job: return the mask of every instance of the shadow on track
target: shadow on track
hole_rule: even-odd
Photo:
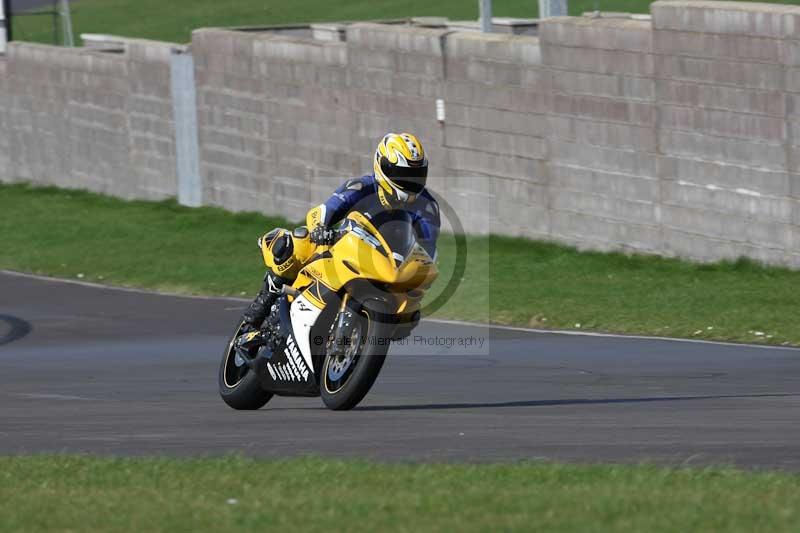
[[[725,395],[681,396],[631,398],[587,399],[536,400],[526,401],[516,401],[489,403],[454,403],[372,406],[356,407],[355,411],[388,411],[421,410],[472,409],[489,408],[540,407],[550,406],[591,405],[661,402],[688,401],[724,399],[764,398],[796,397],[800,394],[790,393],[780,393],[772,394],[766,393],[764,394]]]
[[[30,323],[20,318],[9,315],[0,315],[0,324],[5,323],[8,325],[8,332],[0,336],[0,346],[16,341],[28,335],[32,331],[32,327]]]

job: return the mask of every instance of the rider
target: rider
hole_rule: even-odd
[[[326,202],[310,210],[307,216],[307,227],[290,232],[283,230],[274,230],[261,238],[268,242],[277,267],[267,271],[263,287],[243,315],[246,329],[258,329],[282,290],[282,285],[293,282],[301,265],[294,264],[301,254],[295,253],[295,239],[308,239],[314,245],[332,245],[335,235],[332,226],[344,219],[354,207],[370,206],[377,209],[388,210],[403,209],[411,215],[418,241],[433,259],[436,254],[436,243],[440,227],[439,207],[435,199],[425,188],[427,180],[428,161],[421,143],[414,135],[407,133],[389,133],[383,137],[375,152],[374,161],[374,172],[357,179],[350,179],[338,188]]]

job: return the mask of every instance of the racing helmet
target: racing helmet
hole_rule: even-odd
[[[398,208],[415,201],[416,197],[423,192],[427,182],[428,162],[422,144],[417,137],[409,133],[388,133],[383,138],[376,149],[374,163],[374,172],[378,186],[378,194],[381,202],[385,207]]]

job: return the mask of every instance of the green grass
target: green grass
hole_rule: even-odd
[[[600,531],[633,532],[717,531],[729,533],[760,531],[796,531],[800,518],[800,476],[775,473],[747,473],[730,469],[666,469],[649,466],[573,466],[527,463],[500,465],[394,465],[309,458],[275,461],[260,461],[233,457],[213,459],[109,459],[39,456],[0,459],[0,531],[137,531],[382,531]]]
[[[356,20],[402,18],[413,16],[446,16],[454,20],[478,19],[478,0],[442,0],[435,2],[424,0],[367,0],[332,2],[325,0],[296,0],[288,1],[268,0],[237,0],[233,2],[221,2],[217,0],[170,0],[168,9],[162,0],[78,0],[73,5],[73,22],[75,36],[84,33],[103,33],[176,42],[188,42],[193,29],[201,27],[213,27],[267,25],[319,21]],[[51,18],[46,16],[18,16],[14,22],[15,39],[53,43],[53,26]],[[569,11],[572,16],[594,10],[597,4],[602,11],[649,12],[650,1],[644,0],[596,0],[569,0]],[[538,3],[534,0],[493,0],[493,15],[529,18],[538,16]],[[781,0],[777,3],[797,3],[797,0]]]
[[[800,344],[800,330],[797,319],[800,306],[800,272],[762,266],[747,260],[704,265],[673,259],[617,254],[583,253],[558,245],[494,237],[490,242],[493,290],[495,296],[491,302],[492,320],[501,323],[522,324],[534,327],[579,329],[708,339]]]
[[[617,254],[585,253],[556,244],[493,236],[468,238],[466,269],[459,287],[446,305],[434,314],[439,317],[538,327],[579,329],[725,340],[800,344],[800,322],[796,321],[800,300],[800,272],[765,267],[745,261],[704,266],[678,260]],[[0,189],[0,268],[103,283],[148,288],[178,293],[251,296],[260,285],[264,269],[255,239],[274,226],[294,227],[285,221],[252,213],[234,214],[215,208],[182,208],[174,202],[129,202],[84,192],[4,184]],[[445,234],[440,240],[440,280],[431,292],[428,303],[439,294],[452,276],[456,250],[454,236]]]

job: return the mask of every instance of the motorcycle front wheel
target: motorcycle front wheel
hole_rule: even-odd
[[[352,312],[351,319],[345,331],[340,333],[333,345],[329,341],[321,372],[320,391],[323,402],[330,410],[349,410],[356,406],[366,395],[373,385],[383,365],[388,351],[393,325],[377,320],[376,316],[382,316],[381,310],[374,310],[363,306],[360,310]]]
[[[263,389],[258,378],[241,358],[236,355],[234,343],[242,331],[244,324],[240,323],[235,332],[227,344],[219,369],[218,383],[220,396],[227,405],[236,410],[256,410],[261,408],[274,396]]]

